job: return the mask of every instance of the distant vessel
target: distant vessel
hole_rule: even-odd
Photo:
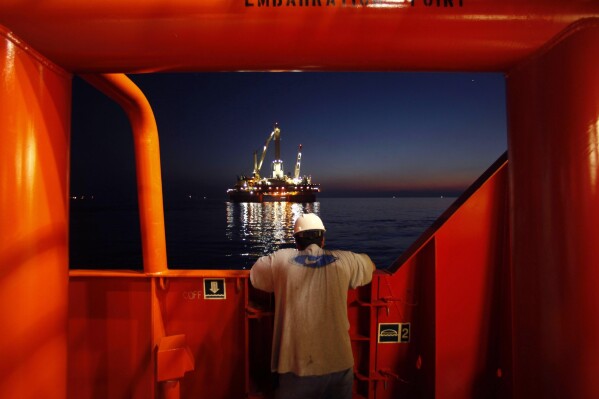
[[[252,177],[242,176],[239,177],[234,187],[228,190],[227,193],[230,201],[235,202],[253,202],[276,201],[301,202],[314,202],[316,199],[316,195],[320,190],[320,186],[311,182],[311,176],[300,176],[301,158],[302,144],[299,145],[298,153],[293,176],[291,174],[285,175],[283,169],[283,162],[280,156],[280,136],[281,132],[278,123],[276,123],[263,148],[260,160],[258,160],[257,151],[254,152],[254,165]],[[260,177],[260,170],[264,161],[269,143],[274,139],[275,148],[275,158],[272,163],[272,177]]]

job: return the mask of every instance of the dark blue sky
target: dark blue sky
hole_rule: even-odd
[[[254,150],[261,149],[276,122],[280,123],[282,152],[285,171],[292,173],[299,143],[303,145],[302,174],[312,175],[313,182],[322,184],[322,196],[457,195],[465,189],[507,149],[504,77],[500,74],[444,73],[381,73],[219,73],[131,75],[151,102],[159,128],[165,200],[175,200],[188,194],[221,198],[240,174],[251,175]],[[130,127],[123,113],[116,104],[79,79],[74,79],[71,194],[94,194],[97,198],[121,196],[130,197],[135,195],[134,161]],[[267,175],[274,152],[272,144],[262,169],[262,175]]]

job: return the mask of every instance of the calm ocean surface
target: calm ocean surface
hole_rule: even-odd
[[[330,249],[343,249],[367,253],[379,268],[386,268],[410,246],[456,198],[322,198],[311,204],[279,203],[245,203],[237,204],[216,200],[194,200],[175,206],[166,207],[165,212],[168,265],[170,269],[238,269],[249,268],[257,258],[279,248],[293,247],[293,221],[300,213],[313,212],[321,216],[327,229],[326,247]],[[141,250],[138,215],[136,207],[102,206],[92,201],[71,201],[70,267],[80,269],[142,269]]]

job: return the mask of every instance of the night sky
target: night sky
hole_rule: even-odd
[[[321,183],[323,196],[452,196],[462,192],[507,149],[504,75],[485,73],[381,73],[207,73],[130,75],[146,95],[155,112],[160,138],[164,194],[166,203],[191,196],[226,199],[225,190],[234,184],[238,175],[252,175],[254,151],[262,148],[276,121],[280,124],[282,156],[285,173],[293,171],[299,143],[303,145],[301,174],[311,175],[314,183]],[[130,127],[123,111],[112,101],[77,77],[73,84],[72,144],[71,159],[71,195],[93,195],[98,200],[135,199],[135,179],[133,147]],[[275,155],[272,142],[261,171],[263,176],[270,175],[270,163]]]

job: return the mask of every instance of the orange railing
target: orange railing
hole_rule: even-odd
[[[87,74],[81,76],[87,81],[119,104],[127,114],[133,130],[134,148],[136,163],[137,189],[139,207],[142,247],[144,271],[149,274],[161,274],[167,270],[167,263],[160,158],[159,141],[157,127],[152,108],[141,90],[125,74]]]

